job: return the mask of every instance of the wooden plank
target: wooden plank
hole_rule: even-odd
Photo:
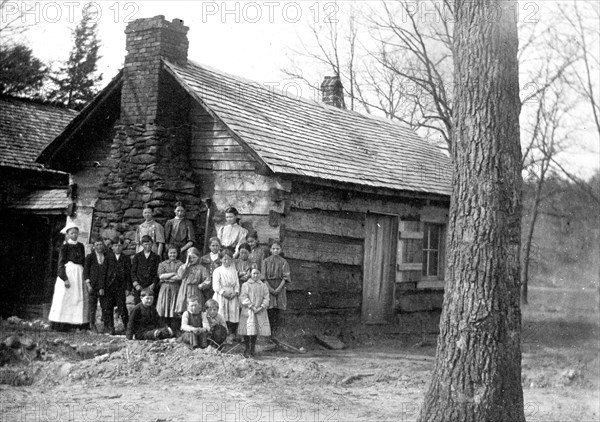
[[[236,153],[245,154],[246,152],[242,146],[238,145],[214,145],[209,144],[205,145],[195,145],[191,150],[191,154],[201,154],[224,153]]]
[[[437,310],[441,309],[443,304],[443,292],[439,291],[435,292],[398,292],[395,299],[396,309],[401,312],[421,312]]]
[[[315,337],[316,341],[320,344],[324,346],[329,349],[335,350],[339,350],[343,349],[347,346],[337,338],[336,337],[317,334]]]
[[[297,231],[312,232],[317,232],[325,234],[364,239],[365,233],[364,220],[358,220],[354,218],[346,218],[344,213],[321,211],[312,211],[296,209],[292,208],[291,212],[285,218],[283,222],[286,226],[286,228]]]
[[[317,262],[328,262],[352,265],[361,265],[363,258],[363,246],[359,245],[332,243],[293,237],[287,238],[286,236],[283,248],[287,257],[301,260]]]
[[[420,220],[424,222],[436,223],[443,224],[448,224],[449,209],[440,207],[426,206],[421,209],[421,216]]]
[[[190,146],[190,151],[193,152],[200,149],[212,146],[219,147],[241,147],[241,145],[231,137],[197,137],[191,141]]]
[[[396,268],[397,266],[397,271],[422,271],[423,264],[421,263],[397,263]]]
[[[359,292],[347,293],[349,292],[327,292],[322,294],[318,293],[309,294],[303,291],[288,291],[287,295],[288,303],[288,310],[300,310],[304,311],[308,310],[343,309],[359,309],[361,302],[361,297]]]
[[[334,292],[361,292],[363,276],[361,266],[346,265],[341,264],[312,262],[294,259],[285,256],[290,266],[292,281],[287,290],[302,290],[313,293]]]
[[[366,212],[397,215],[401,218],[414,217],[419,217],[420,206],[410,204],[408,200],[401,202],[403,198],[392,198],[388,200],[377,198],[370,199],[367,195],[361,196],[345,196],[338,192],[328,191],[326,196],[323,191],[316,190],[312,195],[293,193],[290,199],[292,208],[305,209],[310,210],[315,209],[331,211]]]
[[[278,204],[271,201],[268,192],[257,191],[251,192],[238,192],[234,194],[230,191],[220,191],[214,193],[212,198],[215,205],[218,209],[223,210],[231,206],[236,207],[240,214],[249,214],[268,215],[270,210],[272,210],[283,213],[284,203]]]
[[[191,151],[189,156],[190,160],[220,161],[255,161],[250,154],[246,153],[224,152],[204,152],[200,153]]]
[[[416,288],[419,289],[443,290],[445,285],[445,281],[443,280],[421,280],[421,281],[417,283]]]
[[[417,271],[400,271],[396,273],[396,283],[417,283],[421,281],[422,273],[422,268]]]
[[[423,232],[399,231],[399,239],[423,239],[424,234],[423,233]]]
[[[257,174],[253,171],[229,171],[225,172],[216,172],[214,175],[214,191],[268,191],[273,188],[287,191],[291,190],[291,183],[276,177],[266,176]]]
[[[190,160],[190,163],[193,169],[200,175],[202,171],[205,174],[214,174],[213,170],[216,171],[255,171],[257,163],[253,162],[243,161],[234,161],[230,162],[222,161]]]

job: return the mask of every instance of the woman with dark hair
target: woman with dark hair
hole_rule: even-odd
[[[83,244],[77,241],[79,233],[79,228],[75,223],[70,222],[61,231],[66,238],[59,251],[58,272],[49,316],[49,320],[53,323],[53,327],[60,330],[65,330],[73,326],[80,326],[89,323],[88,306],[88,292],[83,280],[83,274],[85,258],[85,250]]]
[[[180,252],[180,260],[184,261],[186,258],[188,249],[194,246],[195,236],[193,225],[191,221],[185,218],[185,214],[186,210],[181,202],[177,202],[175,210],[175,218],[168,220],[165,226],[165,241],[168,246],[174,246],[178,248]]]
[[[237,209],[233,207],[230,207],[225,210],[225,216],[226,224],[218,229],[217,236],[223,248],[228,249],[233,253],[233,258],[237,258],[240,244],[244,243],[248,231],[239,225],[239,214]]]

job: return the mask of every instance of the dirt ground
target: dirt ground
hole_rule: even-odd
[[[287,339],[290,343],[307,348],[306,354],[295,354],[280,350],[263,351],[258,359],[248,360],[239,355],[240,346],[225,355],[211,350],[192,350],[175,342],[127,342],[125,338],[83,333],[56,333],[39,324],[1,322],[2,339],[19,332],[22,338],[30,337],[38,347],[17,348],[18,355],[5,355],[0,374],[0,421],[342,421],[412,421],[416,419],[433,368],[436,336],[382,335],[359,335],[344,351],[327,350],[306,336]],[[566,290],[546,288],[530,290],[531,304],[523,308],[523,381],[525,408],[528,421],[599,421],[599,319],[597,290]]]

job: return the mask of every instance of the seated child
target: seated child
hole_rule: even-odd
[[[220,348],[225,341],[228,335],[227,324],[223,316],[219,314],[219,305],[217,301],[213,299],[210,299],[205,302],[206,310],[203,314],[203,326],[208,326],[210,331],[208,335],[209,344],[214,347]]]
[[[260,280],[260,271],[255,267],[251,270],[251,278],[241,286],[240,300],[242,307],[238,329],[238,334],[244,336],[245,346],[244,357],[250,357],[255,355],[255,347],[257,336],[270,336],[271,332],[267,312],[270,301],[270,294],[267,285]]]
[[[141,302],[134,307],[131,312],[129,318],[126,335],[127,339],[146,340],[157,340],[172,337],[174,331],[169,327],[161,327],[159,321],[159,316],[153,304],[154,298],[154,292],[152,288],[146,288],[140,294]]]
[[[182,314],[181,331],[183,332],[179,338],[180,341],[191,346],[194,348],[205,348],[208,346],[207,339],[207,335],[209,328],[206,318],[201,311],[201,305],[198,296],[190,296],[188,299],[187,310]]]

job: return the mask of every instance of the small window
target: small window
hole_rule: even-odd
[[[424,223],[423,244],[423,263],[422,274],[423,278],[436,279],[443,279],[444,251],[443,245],[444,239],[444,227],[442,224]]]

